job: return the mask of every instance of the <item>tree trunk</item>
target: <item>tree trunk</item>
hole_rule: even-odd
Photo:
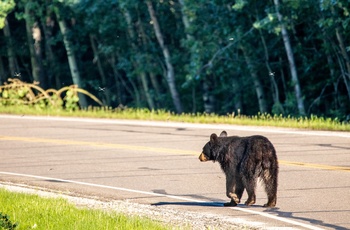
[[[41,37],[39,28],[34,29],[34,24],[31,7],[32,3],[30,0],[25,6],[25,15],[26,29],[28,44],[29,49],[30,53],[30,57],[32,70],[32,74],[33,80],[40,83],[41,87],[43,83],[41,77],[40,79],[40,74],[41,70],[39,62],[37,58],[38,56],[36,52],[36,51],[40,52],[40,43]],[[34,42],[34,37],[36,38]],[[36,43],[35,45],[33,44]]]
[[[155,98],[156,102],[160,103],[160,96],[161,92],[159,84],[155,74],[151,71],[149,71],[149,75],[153,89],[155,90]],[[142,45],[145,46],[147,45],[146,32],[145,34],[143,24],[140,19],[140,17],[138,23],[138,28],[139,32],[141,35]],[[152,61],[147,55],[146,59],[147,65],[150,66],[152,65]],[[157,105],[158,107],[160,106],[158,105]]]
[[[117,98],[117,101],[118,105],[122,105],[123,104],[123,100],[122,96],[124,93],[122,92],[123,88],[122,89],[120,82],[122,81],[118,78],[120,78],[118,71],[116,67],[116,62],[115,57],[116,56],[112,55],[106,59],[108,60],[108,61],[112,68],[115,81],[115,84],[116,90],[115,94]]]
[[[249,55],[247,50],[241,45],[240,47],[243,52],[244,57],[251,76],[253,81],[259,105],[259,111],[262,113],[266,113],[267,111],[267,106],[266,99],[264,91],[263,86],[259,78],[252,61]]]
[[[7,79],[6,74],[6,72],[4,66],[3,60],[1,54],[0,57],[0,86],[3,85],[3,84],[6,80]]]
[[[99,57],[99,53],[95,43],[95,36],[91,34],[90,35],[90,41],[91,45],[94,55],[94,61],[96,61],[98,69],[98,71],[101,77],[102,85],[103,86],[99,88],[104,88],[103,93],[104,91],[105,96],[105,100],[104,104],[109,105],[107,106],[111,105],[111,94],[109,86],[108,87],[107,77],[106,77],[104,69],[103,69],[101,61]]]
[[[182,19],[184,26],[187,40],[192,40],[193,38],[194,37],[187,32],[188,31],[190,27],[190,23],[186,13],[186,6],[184,0],[179,0],[180,5],[181,7]]]
[[[214,87],[214,83],[210,81],[210,80],[207,75],[207,78],[203,80],[203,92],[202,97],[204,105],[204,111],[207,113],[214,113],[216,109],[215,106],[215,97],[213,93]]]
[[[150,93],[150,91],[148,85],[148,79],[146,73],[143,71],[141,71],[140,74],[142,84],[144,92],[145,92],[146,99],[148,103],[148,105],[151,110],[155,109],[155,107],[153,99]]]
[[[48,87],[48,80],[46,76],[45,71],[43,64],[42,44],[41,41],[42,41],[41,30],[37,22],[35,23],[34,24],[32,30],[33,32],[34,44],[35,55],[39,69],[38,70],[39,74],[40,86],[45,89],[49,88]]]
[[[13,47],[13,43],[12,41],[10,29],[7,19],[5,19],[5,25],[3,29],[5,38],[6,38],[7,46],[6,44],[9,66],[10,76],[8,77],[15,76],[19,71],[18,64],[15,53]]]
[[[326,49],[325,54],[327,58],[327,66],[329,69],[329,75],[333,85],[334,91],[333,97],[334,99],[334,104],[336,108],[337,111],[338,107],[338,82],[337,78],[338,78],[336,75],[335,64],[334,62],[330,51]],[[323,37],[322,41],[323,41],[325,47],[327,47],[329,44],[326,39],[327,35],[325,31],[323,31]],[[349,90],[348,93],[349,98],[350,100]]]
[[[232,84],[232,90],[234,93],[233,100],[235,112],[237,112],[237,115],[244,113],[243,108],[243,97],[242,88],[240,83],[233,75]]]
[[[177,113],[182,113],[183,111],[181,102],[176,87],[175,79],[175,75],[173,66],[171,62],[171,56],[168,48],[164,43],[164,39],[160,29],[160,27],[151,1],[147,0],[146,3],[148,8],[149,14],[153,23],[154,30],[159,44],[162,50],[164,56],[165,62],[167,69],[167,78],[166,76],[167,81],[175,108]]]
[[[56,15],[58,20],[59,27],[63,37],[63,41],[65,46],[66,51],[69,65],[72,78],[73,82],[77,87],[82,88],[82,83],[77,63],[75,54],[74,53],[72,45],[68,38],[68,30],[69,30],[64,19],[64,18],[61,17],[60,13],[60,9],[56,7],[55,10]],[[88,106],[86,98],[84,94],[78,93],[80,107],[85,108]]]
[[[186,9],[186,5],[184,1],[185,0],[179,0],[180,6],[181,7],[182,21],[185,29],[186,39],[189,45],[190,44],[194,41],[194,37],[190,34],[188,32],[190,28],[190,21],[189,21]],[[196,111],[196,97],[195,99],[196,93],[195,94],[196,89],[196,85],[194,81],[192,80],[191,79],[192,97],[192,113],[195,113]],[[191,63],[198,63],[198,61],[195,57],[194,52],[191,48],[189,48],[190,56],[189,65],[190,67],[188,68],[191,68]],[[205,86],[207,84],[203,84],[203,88],[204,92],[206,91]],[[203,99],[206,98],[205,94],[204,96],[203,94]],[[206,104],[205,100],[204,102],[203,100],[204,105]],[[206,80],[205,78],[204,81]]]
[[[54,26],[54,22],[52,18],[50,17],[48,12],[48,14],[45,19],[45,22],[42,22],[42,25],[45,37],[45,52],[48,64],[47,73],[48,77],[48,87],[53,88],[51,87],[58,89],[62,87],[59,70],[58,69],[56,61],[56,58],[52,49],[50,42],[52,38],[52,31]]]
[[[132,88],[130,88],[126,82],[123,79],[118,72],[118,71],[116,68],[116,60],[114,55],[112,55],[111,58],[111,63],[112,67],[115,77],[117,83],[121,90],[121,85],[119,85],[119,81],[120,82],[133,98],[135,102],[135,106],[138,107],[140,107],[140,94],[134,82],[127,77],[126,77],[130,84]]]
[[[297,104],[299,115],[305,116],[305,110],[303,98],[300,85],[295,63],[294,58],[294,56],[288,34],[287,29],[283,21],[283,17],[279,11],[279,0],[274,0],[275,7],[277,16],[280,23],[282,35],[283,40],[288,59],[291,73],[292,81],[294,88]]]
[[[143,68],[139,68],[144,66],[143,65],[140,61],[136,61],[132,60],[131,62],[133,63],[135,69],[140,69],[139,74],[145,95],[147,103],[148,103],[148,106],[152,111],[155,107],[154,102],[149,90],[148,81],[147,75]],[[124,9],[124,14],[128,27],[128,32],[131,39],[130,40],[131,45],[133,53],[137,53],[137,46],[135,43],[135,35],[134,30],[132,26],[132,19],[130,13],[127,9]]]
[[[275,79],[275,73],[270,66],[269,61],[269,54],[265,39],[262,33],[261,29],[258,29],[261,40],[263,45],[265,58],[265,65],[268,71],[269,76],[273,91],[273,99],[274,103],[273,107],[272,112],[276,114],[284,114],[285,112],[283,107],[280,101],[279,96],[279,91],[278,86]]]
[[[152,86],[154,88],[155,92],[156,96],[155,94],[155,98],[156,100],[155,101],[157,106],[160,107],[161,107],[160,97],[161,93],[160,87],[157,79],[156,74],[152,73],[154,72],[149,72],[149,74]]]
[[[332,81],[333,88],[334,90],[334,94],[333,94],[335,110],[339,110],[339,104],[338,95],[339,97],[338,86],[339,81],[336,75],[336,73],[335,64],[332,56],[331,47],[333,48],[334,47],[333,43],[329,42],[327,31],[327,27],[326,27],[322,29],[322,38],[323,44],[325,48],[325,54],[327,58],[327,66],[329,69],[329,74]],[[327,19],[326,18],[323,13],[323,10],[322,1],[319,1],[319,8],[322,21],[323,20]],[[336,36],[337,38],[339,43],[343,45],[341,36]],[[343,68],[340,61],[340,66],[339,66],[343,77],[344,79]],[[339,55],[337,51],[333,50],[334,53],[338,60],[339,60]],[[334,8],[332,7],[331,6],[331,11],[334,18],[335,15]],[[347,85],[346,85],[348,93],[349,101],[350,99],[350,91]],[[336,29],[336,33],[340,31],[339,30],[337,31]],[[346,51],[344,55],[347,55]]]
[[[342,74],[347,91],[349,100],[350,100],[350,59],[347,53],[346,48],[343,37],[340,31],[340,27],[338,25],[336,28],[336,36],[338,41],[342,56],[345,61],[346,68],[346,72]]]

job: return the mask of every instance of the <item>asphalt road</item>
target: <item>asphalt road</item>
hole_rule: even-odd
[[[261,127],[250,127],[219,125],[200,125],[166,122],[147,122],[114,120],[12,116],[0,115],[0,181],[25,184],[79,194],[98,197],[102,199],[125,199],[134,202],[197,212],[214,213],[244,220],[248,223],[267,228],[328,229],[350,229],[350,133],[338,132],[324,132],[292,130]],[[275,146],[280,164],[279,182],[277,208],[267,209],[262,207],[267,199],[262,187],[258,188],[257,203],[248,209],[243,204],[233,208],[222,207],[223,203],[228,201],[225,195],[225,178],[217,163],[199,162],[198,157],[204,144],[208,141],[211,133],[219,133],[224,129],[231,135],[247,136],[258,134],[267,136]],[[244,194],[242,199],[243,203],[248,195]]]

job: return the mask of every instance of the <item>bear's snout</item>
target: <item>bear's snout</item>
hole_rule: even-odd
[[[199,159],[201,162],[208,161],[208,158],[204,155],[206,154],[201,153],[199,157]]]

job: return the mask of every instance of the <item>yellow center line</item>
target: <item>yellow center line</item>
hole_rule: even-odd
[[[69,140],[63,139],[50,139],[38,138],[24,137],[4,136],[0,136],[0,141],[19,141],[37,143],[47,143],[63,145],[76,145],[96,147],[107,147],[117,149],[132,150],[153,152],[162,153],[184,154],[187,155],[200,155],[200,151],[197,152],[193,151],[183,150],[164,148],[159,148],[143,146],[127,145],[123,144],[115,144],[98,142],[78,141]],[[309,168],[314,168],[328,170],[339,171],[343,171],[350,172],[350,167],[340,166],[335,166],[309,163],[288,161],[283,160],[279,160],[279,163],[283,165],[294,166]]]
[[[82,146],[101,147],[107,147],[116,149],[135,150],[139,150],[151,152],[167,153],[182,154],[194,155],[197,154],[196,152],[184,150],[171,149],[167,148],[158,148],[143,146],[128,145],[122,144],[116,144],[99,142],[77,141],[70,140],[64,139],[53,139],[25,137],[4,136],[0,136],[0,141],[2,140],[13,141],[19,141],[37,143],[48,143],[62,145],[78,145]]]
[[[283,165],[295,166],[311,168],[323,169],[327,170],[344,171],[350,172],[350,167],[340,166],[334,166],[328,165],[316,164],[300,162],[287,161],[283,160],[279,160],[279,163]]]

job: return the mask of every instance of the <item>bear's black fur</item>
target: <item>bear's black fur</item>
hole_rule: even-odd
[[[211,134],[209,142],[204,145],[202,153],[199,157],[200,161],[216,161],[220,163],[222,169],[226,176],[226,193],[227,197],[231,198],[231,202],[225,204],[225,206],[235,206],[239,203],[245,188],[247,190],[248,198],[245,204],[247,205],[251,205],[255,203],[256,199],[255,191],[258,177],[260,178],[264,184],[268,198],[268,202],[263,207],[273,207],[276,205],[278,180],[278,164],[276,152],[274,146],[266,137],[257,135],[253,136],[245,137],[232,136],[228,137],[226,131],[223,131],[219,137],[215,134]]]

